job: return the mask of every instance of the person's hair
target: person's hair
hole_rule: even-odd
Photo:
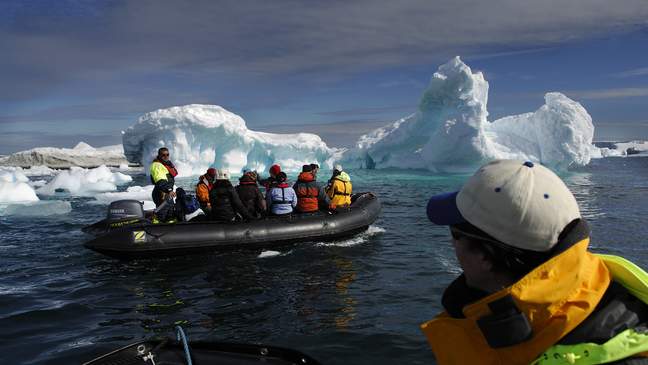
[[[319,165],[315,163],[311,163],[310,165],[312,170],[316,169],[319,169]]]
[[[277,181],[281,182],[285,182],[287,180],[287,176],[285,172],[279,172],[277,175]]]
[[[508,273],[519,279],[541,264],[556,253],[552,251],[540,252],[520,249],[506,244],[494,238],[485,232],[469,223],[463,223],[449,227],[454,240],[463,238],[469,245],[470,250],[481,252],[484,256],[493,265],[492,272],[498,272]]]
[[[167,152],[169,151],[168,148],[164,147],[162,147],[158,149],[157,154],[158,157],[162,155],[162,152]]]

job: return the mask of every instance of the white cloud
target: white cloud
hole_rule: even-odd
[[[577,99],[589,100],[602,99],[616,99],[620,98],[643,97],[648,96],[648,87],[644,87],[642,88],[614,88],[608,89],[586,90],[581,90],[567,91],[566,94]]]
[[[625,71],[613,74],[611,76],[623,78],[631,77],[644,76],[648,75],[648,67],[643,67],[645,68],[641,68],[630,70]]]

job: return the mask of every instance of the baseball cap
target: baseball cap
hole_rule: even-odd
[[[342,165],[338,164],[337,163],[334,167],[334,171],[335,170],[342,172],[343,170]]]
[[[206,174],[212,176],[210,177],[215,177],[216,175],[216,170],[217,169],[209,167],[211,168],[208,168]]]
[[[481,167],[464,185],[458,192],[440,194],[430,198],[427,207],[428,218],[434,223],[440,225],[455,225],[465,223],[471,224],[504,244],[524,250],[546,252],[552,249],[558,242],[559,234],[573,221],[581,217],[578,205],[573,195],[560,178],[547,168],[539,164],[528,161],[510,160],[495,160]]]

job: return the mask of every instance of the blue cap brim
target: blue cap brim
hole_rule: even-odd
[[[456,198],[459,192],[452,192],[450,193],[446,193],[433,196],[429,199],[427,206],[427,216],[430,221],[438,225],[453,225],[467,222],[463,217],[457,207]]]

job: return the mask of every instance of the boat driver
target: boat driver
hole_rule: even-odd
[[[427,204],[427,217],[435,224],[449,226],[455,253],[463,273],[445,289],[441,301],[445,311],[421,326],[439,364],[597,364],[601,363],[628,364],[648,364],[648,333],[645,326],[648,319],[648,274],[634,264],[618,256],[593,254],[589,251],[590,233],[587,222],[581,215],[575,198],[560,178],[548,169],[536,163],[511,160],[497,160],[482,166],[465,184],[460,191],[433,196]]]
[[[158,149],[157,157],[155,158],[150,166],[150,178],[154,188],[152,194],[152,198],[157,208],[168,198],[175,198],[176,195],[174,191],[175,176],[177,176],[178,172],[174,164],[171,162],[169,150],[165,146]]]

